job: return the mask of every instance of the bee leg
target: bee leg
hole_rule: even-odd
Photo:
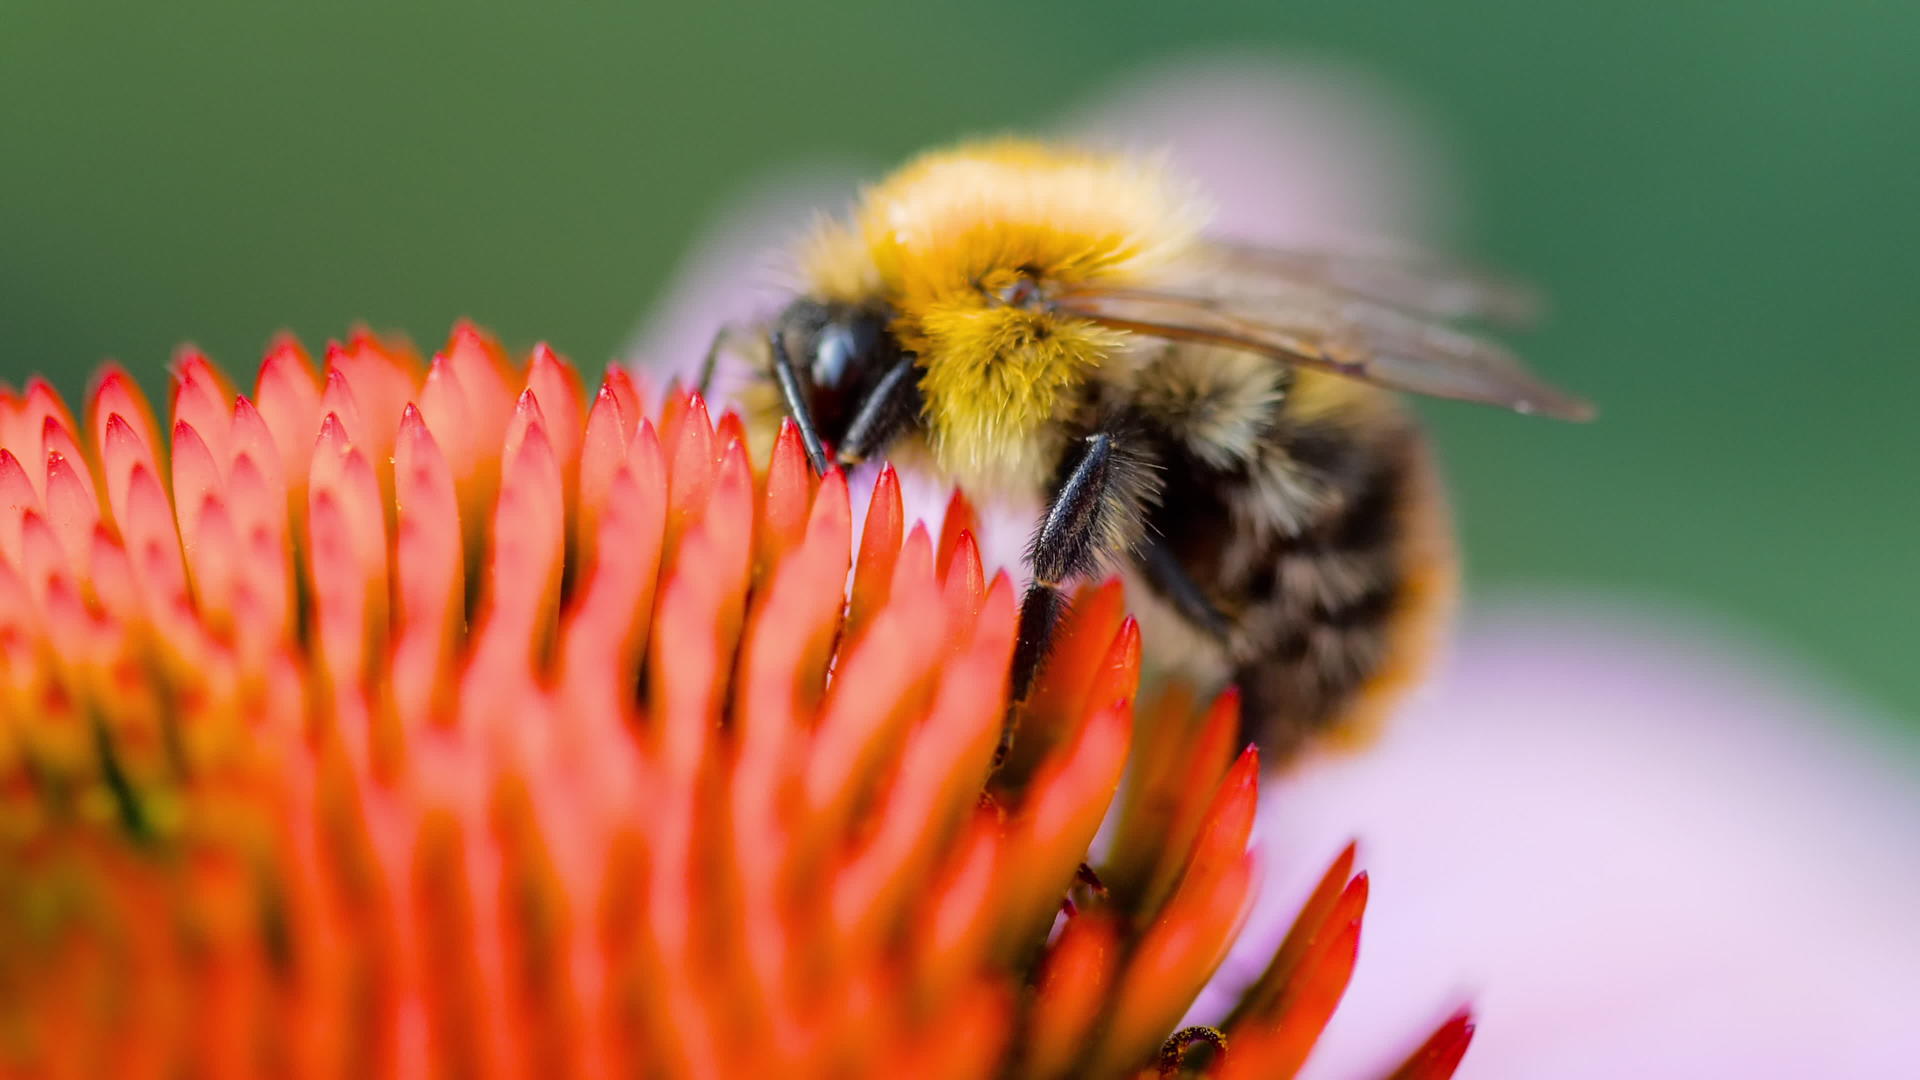
[[[830,467],[815,424],[807,398],[800,385],[780,332],[776,329],[768,335],[775,377],[781,391],[788,413],[795,422],[810,462],[818,475],[824,476]]]
[[[1160,538],[1155,537],[1139,544],[1135,563],[1148,583],[1188,622],[1217,640],[1224,641],[1230,633],[1232,624],[1227,615],[1220,611]]]
[[[698,393],[704,398],[708,393],[717,368],[719,359],[734,328],[730,325],[720,327],[714,336],[703,358],[695,388]]]
[[[914,419],[919,407],[918,385],[914,377],[915,359],[911,355],[901,357],[859,403],[836,454],[843,468],[856,465],[883,449]]]
[[[1034,575],[1021,603],[1012,679],[1013,700],[1024,703],[1032,689],[1066,605],[1065,582],[1094,570],[1124,531],[1123,521],[1138,518],[1139,502],[1158,487],[1146,474],[1154,467],[1146,459],[1120,452],[1114,433],[1101,431],[1087,437],[1082,454],[1057,490],[1031,544],[1027,557]],[[1015,732],[1010,714],[995,761],[1003,758]]]
[[[995,769],[999,768],[1009,753],[1019,726],[1020,711],[1032,689],[1038,669],[1064,610],[1066,599],[1058,583],[1047,584],[1037,580],[1026,589],[1019,614],[1012,686],[1012,701],[1007,710],[992,761]]]
[[[1012,691],[1014,702],[1024,702],[1030,694],[1058,623],[1065,610],[1066,598],[1060,583],[1035,580],[1028,587],[1023,597],[1019,614],[1016,649],[1014,658]]]

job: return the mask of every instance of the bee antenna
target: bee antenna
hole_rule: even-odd
[[[829,468],[822,441],[816,429],[809,407],[786,349],[780,331],[776,328],[768,334],[775,377],[779,385],[789,414],[795,422],[810,462],[818,475],[824,476]]]

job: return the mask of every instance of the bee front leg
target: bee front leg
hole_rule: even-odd
[[[817,476],[825,476],[830,466],[813,417],[809,400],[786,348],[782,333],[776,328],[769,333],[768,340],[774,375],[788,412],[797,427],[804,449]]]
[[[732,325],[725,325],[714,335],[704,356],[698,374],[695,389],[703,398],[708,395],[722,355],[728,347],[729,340],[734,331]]]
[[[1067,601],[1064,586],[1073,579],[1093,571],[1104,558],[1131,543],[1139,529],[1145,506],[1157,495],[1159,483],[1154,463],[1123,443],[1117,431],[1099,431],[1086,438],[1080,454],[1057,489],[1031,543],[1027,558],[1034,575],[1021,603],[1011,688],[1016,705],[1027,699],[1040,672]],[[995,760],[1003,758],[1015,732],[1011,713]]]
[[[880,452],[917,419],[921,400],[916,380],[914,358],[909,354],[898,359],[868,394],[859,402],[838,449],[838,461],[844,468],[858,465],[874,454]]]

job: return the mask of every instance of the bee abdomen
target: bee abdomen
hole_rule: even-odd
[[[1278,558],[1289,570],[1275,576],[1271,591],[1249,595],[1229,650],[1242,691],[1244,733],[1275,757],[1286,757],[1305,739],[1336,724],[1346,705],[1380,668],[1387,653],[1389,630],[1403,612],[1399,573],[1390,547],[1371,551],[1358,569],[1352,555],[1289,553]]]
[[[1250,609],[1261,609],[1273,634],[1266,647],[1252,634],[1235,641],[1236,677],[1243,690],[1243,729],[1280,761],[1310,738],[1344,726],[1367,727],[1424,662],[1451,589],[1452,566],[1441,503],[1427,473],[1424,447],[1410,430],[1405,438],[1372,449],[1368,467],[1346,471],[1346,487],[1314,529],[1278,544],[1268,587],[1249,596]]]
[[[1410,428],[1397,437],[1362,440],[1315,432],[1275,440],[1264,468],[1293,470],[1285,485],[1256,475],[1215,474],[1170,500],[1157,524],[1166,532],[1176,559],[1224,617],[1225,633],[1218,636],[1227,669],[1242,690],[1244,735],[1260,744],[1271,761],[1283,761],[1312,737],[1339,727],[1419,659],[1427,627],[1436,611],[1435,569],[1444,577],[1442,546],[1434,544],[1437,503],[1426,475],[1422,448]],[[1286,507],[1268,505],[1274,490],[1314,491],[1318,498]]]

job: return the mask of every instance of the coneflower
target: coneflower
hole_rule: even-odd
[[[652,402],[616,367],[586,402],[575,370],[543,346],[523,365],[465,325],[430,363],[368,334],[329,348],[321,375],[294,342],[270,350],[249,396],[191,351],[176,363],[167,429],[124,370],[104,371],[78,419],[44,381],[0,395],[0,1075],[13,1076],[1288,1076],[1303,1062],[1346,987],[1368,891],[1349,850],[1335,862],[1270,963],[1218,1028],[1174,1029],[1235,938],[1252,897],[1256,759],[1234,747],[1234,706],[1166,693],[1136,706],[1140,640],[1115,585],[1082,596],[1005,766],[993,768],[1015,628],[1011,584],[982,565],[960,501],[937,537],[905,519],[895,477],[880,473],[858,534],[844,476],[814,479],[791,429],[756,472],[734,415],[713,423],[699,397],[671,392]],[[1464,1012],[1442,1026],[1393,1076],[1447,1077],[1472,1036]]]

